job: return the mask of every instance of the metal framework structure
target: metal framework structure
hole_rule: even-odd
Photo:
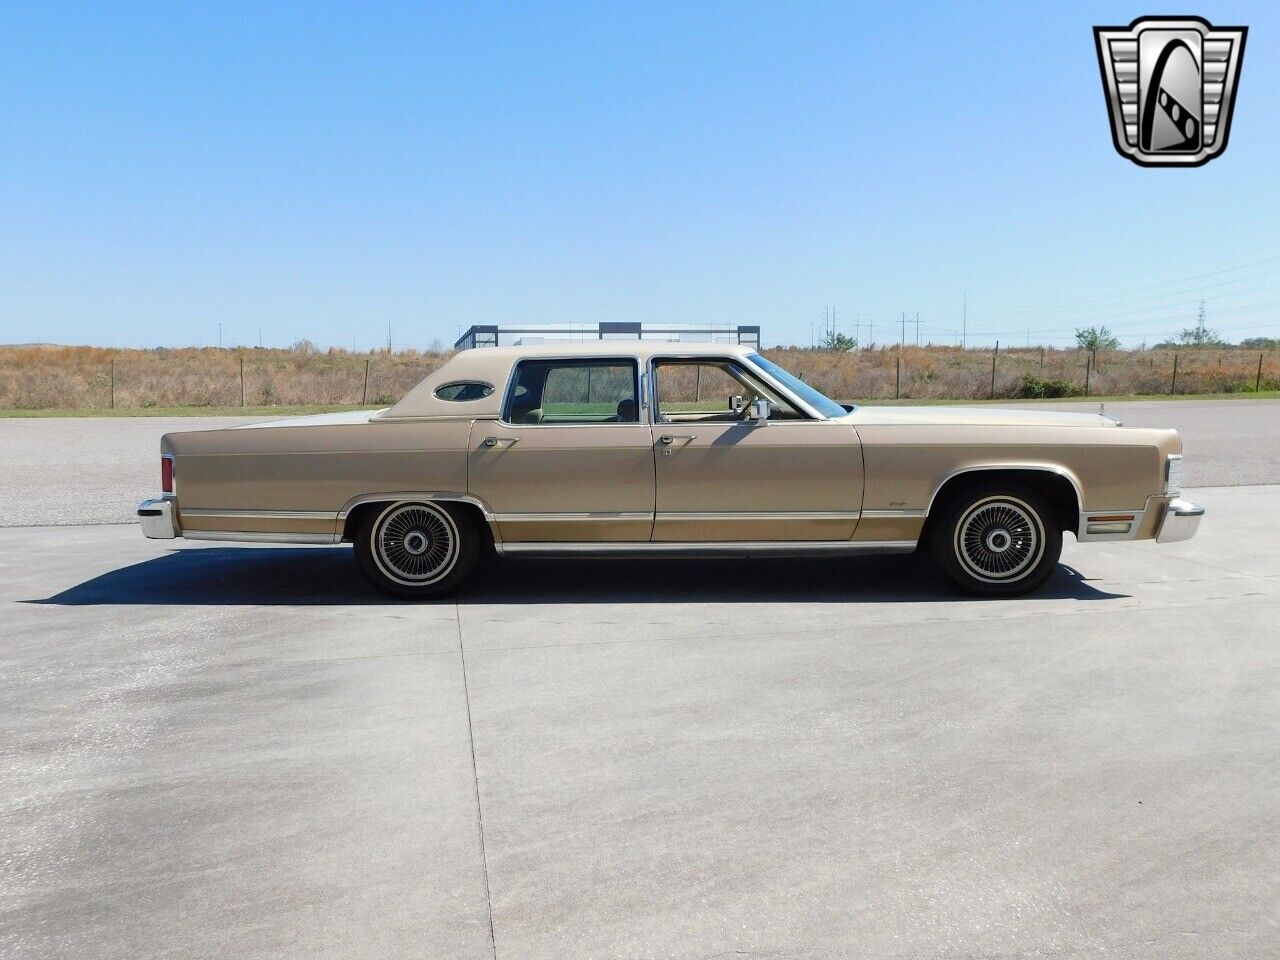
[[[734,343],[758,348],[760,344],[760,325],[732,325],[674,326],[645,324],[638,322],[602,321],[589,324],[509,326],[489,325],[473,325],[460,336],[453,346],[457,349],[504,346],[560,340],[586,341],[591,340],[649,339],[674,341],[690,340]]]

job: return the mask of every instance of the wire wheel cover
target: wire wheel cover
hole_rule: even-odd
[[[1044,538],[1041,520],[1028,505],[1012,497],[991,497],[970,506],[962,516],[955,529],[955,554],[967,572],[979,579],[989,582],[1006,582],[1019,579],[1034,569],[1043,555]]]
[[[437,506],[422,504],[404,504],[387,511],[375,526],[373,534],[375,559],[386,575],[402,583],[419,585],[433,582],[443,577],[453,568],[458,556],[458,530],[451,517]]]

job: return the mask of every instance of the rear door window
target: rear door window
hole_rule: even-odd
[[[638,369],[634,360],[604,359],[541,360],[524,360],[518,364],[504,410],[503,419],[511,424],[579,424],[638,423]]]

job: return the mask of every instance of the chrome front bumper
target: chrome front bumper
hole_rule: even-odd
[[[170,499],[149,499],[143,501],[138,507],[138,515],[142,532],[145,537],[153,539],[172,539],[180,535],[174,512],[174,501]]]
[[[1205,512],[1204,507],[1180,498],[1176,498],[1167,504],[1156,538],[1157,542],[1168,543],[1184,541],[1193,537],[1196,533],[1201,520]]]

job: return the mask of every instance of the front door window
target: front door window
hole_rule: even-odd
[[[765,398],[770,404],[770,420],[796,420],[804,418],[792,404],[775,391],[731,361],[725,360],[660,360],[655,362],[654,369],[659,423],[734,423],[746,419],[751,401]]]

